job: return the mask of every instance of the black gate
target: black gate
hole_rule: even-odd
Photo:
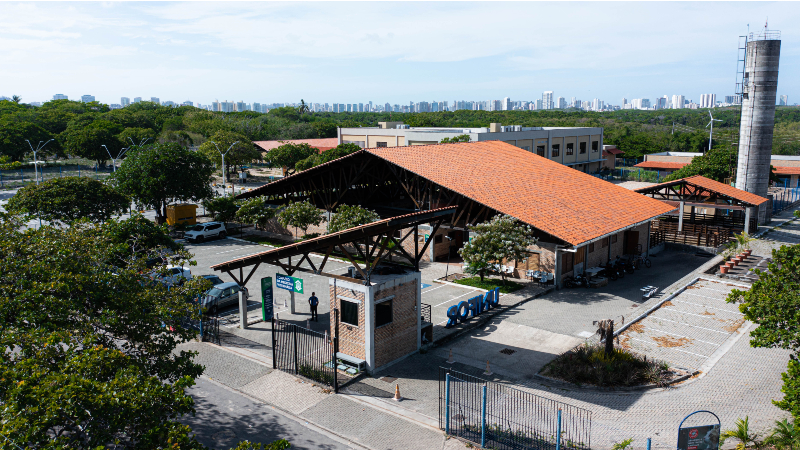
[[[545,398],[501,384],[485,380],[447,368],[439,367],[439,426],[447,433],[489,448],[504,450],[555,450],[558,436],[560,431],[560,450],[590,450],[591,411]]]
[[[338,349],[337,340],[327,335],[290,323],[273,319],[273,356],[274,368],[310,379],[331,386],[338,394],[338,378],[337,363],[335,356]]]
[[[202,340],[220,345],[219,318],[215,316],[204,316],[200,322],[201,328],[200,332]]]

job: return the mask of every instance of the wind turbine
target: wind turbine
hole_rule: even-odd
[[[708,146],[708,151],[712,150],[711,149],[712,142],[713,128],[713,122],[718,121],[718,122],[722,122],[722,120],[716,119],[714,119],[710,109],[709,110],[710,122],[706,126],[707,129],[710,125],[709,145]]]

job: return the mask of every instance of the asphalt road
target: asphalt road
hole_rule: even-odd
[[[214,449],[230,449],[243,440],[259,443],[269,443],[279,439],[287,439],[294,449],[334,450],[355,448],[348,445],[341,439],[315,427],[300,419],[296,420],[271,407],[219,384],[204,378],[199,378],[196,385],[187,391],[195,400],[196,415],[182,417],[181,422],[191,427],[200,443]]]

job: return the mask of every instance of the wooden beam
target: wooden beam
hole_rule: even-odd
[[[255,272],[258,267],[259,267],[261,263],[260,262],[255,265],[252,268],[246,278],[245,278],[243,283],[240,284],[243,286],[245,286],[249,281]]]
[[[354,265],[357,271],[361,274],[365,281],[366,281],[368,277],[367,276],[361,268],[360,266],[346,250],[342,245],[339,245],[339,248],[353,265]]]
[[[439,219],[436,223],[430,234],[430,238],[426,241],[421,250],[415,257],[415,262],[419,262],[422,256],[430,244],[434,239],[435,235],[439,228],[443,220]]]

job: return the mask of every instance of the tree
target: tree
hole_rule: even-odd
[[[286,143],[278,147],[267,152],[264,158],[265,163],[270,167],[275,168],[284,168],[287,173],[294,173],[296,164],[300,161],[310,157],[318,155],[320,151],[306,143],[297,144],[291,143]]]
[[[137,146],[145,144],[154,144],[157,136],[153,130],[148,128],[134,127],[129,127],[122,130],[117,137],[122,144],[123,147],[128,147]]]
[[[664,178],[664,181],[671,181],[696,175],[700,175],[717,181],[724,182],[726,178],[730,178],[733,170],[737,167],[738,154],[737,150],[730,146],[723,146],[715,148],[703,155],[694,158],[691,163],[676,171]]]
[[[10,118],[8,119],[0,119],[0,156],[5,156],[9,158],[13,161],[22,161],[28,154],[32,158],[33,156],[28,141],[36,148],[39,142],[45,143],[54,137],[44,129],[34,123],[14,120]],[[37,157],[41,158],[56,153],[59,147],[58,142],[50,142],[42,151],[38,152]]]
[[[97,162],[99,166],[104,167],[109,158],[109,152],[113,155],[117,155],[123,146],[117,137],[123,130],[119,125],[103,119],[92,120],[88,115],[86,120],[73,120],[65,132],[60,135],[60,139],[64,148],[69,154],[79,156]]]
[[[263,197],[257,197],[252,199],[246,200],[241,203],[239,208],[236,212],[235,217],[242,223],[252,223],[254,226],[264,228],[269,220],[276,216],[276,210],[267,206]]]
[[[250,139],[240,134],[226,131],[218,131],[197,149],[219,168],[222,168],[222,157],[220,152],[228,152],[225,156],[225,161],[228,171],[232,167],[248,164],[255,160],[261,159],[261,153],[255,146]],[[236,142],[236,144],[228,151],[229,147]]]
[[[183,249],[181,245],[176,243],[170,236],[166,224],[159,225],[139,214],[135,213],[129,218],[121,220],[111,219],[104,223],[102,229],[104,239],[108,242],[108,258],[107,263],[115,266],[127,265],[129,260],[138,258],[151,256],[152,252],[157,249],[163,249],[169,253],[173,253]]]
[[[329,233],[333,233],[380,220],[380,216],[376,212],[363,208],[359,206],[341,205],[336,211],[335,215],[331,219],[328,228]]]
[[[0,247],[8,257],[0,258],[0,353],[0,434],[25,448],[126,448],[139,449],[162,448],[202,448],[191,436],[190,430],[177,421],[182,415],[193,413],[193,400],[184,392],[202,372],[203,367],[192,362],[193,353],[177,350],[175,346],[195,338],[196,332],[183,324],[185,318],[200,318],[191,301],[203,292],[208,283],[197,279],[169,289],[141,274],[147,273],[146,260],[155,255],[168,258],[172,263],[190,256],[180,251],[170,256],[157,247],[127,259],[126,264],[109,265],[114,244],[106,235],[106,224],[63,227],[48,226],[23,230],[19,218],[4,214],[0,219]]]
[[[93,222],[102,222],[128,209],[130,205],[130,199],[108,184],[87,177],[67,177],[51,179],[40,184],[29,184],[18,191],[8,202],[7,210],[12,213],[35,215],[44,220],[52,222],[58,221],[66,223],[71,223],[80,219],[87,219]]]
[[[289,442],[283,439],[281,439],[265,445],[258,443],[254,443],[247,441],[243,441],[238,445],[230,450],[285,450],[291,448],[291,446]]]
[[[316,166],[320,164],[319,161],[321,155],[311,155],[309,157],[299,161],[295,165],[295,172],[301,172]]]
[[[800,245],[781,247],[772,251],[772,260],[769,264],[768,271],[759,273],[759,277],[748,291],[733,289],[726,300],[731,303],[740,302],[739,308],[746,319],[759,325],[750,334],[752,347],[791,349],[790,360],[787,371],[782,376],[784,383],[782,391],[786,395],[782,401],[773,401],[778,407],[792,413],[796,420],[800,417],[800,362],[798,362],[798,352],[800,348]]]
[[[236,203],[236,198],[232,195],[225,195],[216,197],[204,200],[203,204],[208,211],[214,216],[214,220],[224,222],[231,221],[236,215],[238,207]]]
[[[312,155],[307,158],[300,161],[295,164],[295,170],[298,172],[309,169],[309,168],[335,160],[361,150],[361,148],[357,144],[349,143],[345,143],[337,145],[338,146],[325,151],[318,155],[316,154]]]
[[[307,201],[291,203],[280,212],[277,216],[279,222],[283,227],[287,227],[291,226],[303,230],[303,234],[307,236],[307,230],[311,225],[318,226],[325,220],[323,212]]]
[[[206,157],[176,144],[155,144],[129,150],[125,159],[111,178],[119,190],[129,195],[138,203],[155,209],[157,223],[162,224],[166,219],[166,205],[173,201],[198,201],[212,196],[213,192],[210,186],[213,170],[211,163]]]
[[[440,143],[453,143],[466,142],[470,142],[470,136],[467,134],[463,134],[450,138],[446,137],[441,140]]]
[[[13,95],[11,99],[12,102],[19,104],[21,101],[21,97],[17,95]]]
[[[525,256],[530,246],[535,245],[538,239],[533,236],[533,231],[530,226],[523,224],[513,217],[508,215],[497,215],[487,222],[475,226],[470,229],[470,234],[474,233],[476,235],[458,251],[466,264],[465,270],[469,273],[479,274],[482,282],[487,270],[494,264],[499,264],[506,260],[520,260]],[[506,280],[501,270],[501,275],[504,285]]]
[[[300,105],[298,108],[298,113],[302,115],[310,112],[310,110],[309,106],[305,103],[303,99],[301,99]]]

